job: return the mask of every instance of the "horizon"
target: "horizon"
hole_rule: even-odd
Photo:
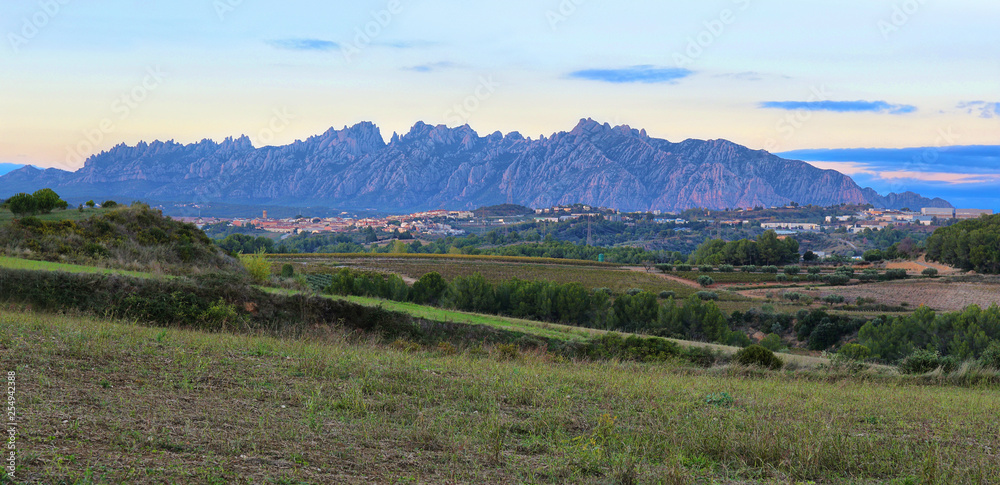
[[[517,132],[531,138],[567,130],[581,117],[646,130],[651,137],[670,140],[721,139],[774,153],[810,153],[809,163],[841,171],[880,192],[912,190],[926,196],[963,197],[984,200],[1000,180],[983,176],[1000,172],[1000,153],[943,164],[890,158],[853,160],[827,150],[942,150],[951,146],[997,146],[1000,123],[1000,34],[991,20],[1000,17],[1000,3],[966,0],[945,5],[918,0],[879,4],[855,0],[835,4],[805,3],[792,8],[746,0],[721,0],[690,5],[672,5],[645,0],[611,4],[586,0],[516,1],[490,5],[471,5],[453,0],[432,3],[382,0],[336,5],[309,0],[276,5],[229,0],[184,0],[159,5],[115,0],[96,5],[53,0],[0,5],[0,30],[6,42],[0,49],[0,83],[10,95],[0,99],[0,163],[75,170],[90,156],[122,143],[170,139],[186,143],[246,134],[256,147],[288,144],[339,126],[369,120],[384,130],[383,142],[420,120],[432,125],[474,125],[478,133]]]

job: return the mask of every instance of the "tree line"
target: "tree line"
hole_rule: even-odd
[[[1000,214],[957,222],[951,226],[937,229],[928,239],[926,243],[927,259],[951,265],[966,270],[993,274],[1000,273]]]
[[[707,240],[690,256],[689,263],[693,264],[746,266],[747,265],[779,265],[797,263],[800,259],[798,241],[792,238],[779,239],[775,231],[766,231],[755,240],[741,239],[736,241],[728,242],[721,239]]]

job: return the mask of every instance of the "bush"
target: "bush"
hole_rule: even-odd
[[[713,267],[709,265],[702,265],[704,266],[699,266],[698,270],[702,273],[709,273],[714,271]]]
[[[675,270],[679,272],[689,272],[692,270],[692,266],[687,264],[677,264],[679,265],[675,265]]]
[[[631,288],[626,291],[626,293],[630,296],[635,296],[645,291],[639,288]]]
[[[656,264],[655,267],[658,270],[662,272],[668,272],[673,270],[673,265],[669,264]]]
[[[746,265],[741,267],[741,272],[748,273],[755,273],[759,271],[758,267],[754,265]]]
[[[907,374],[924,374],[935,370],[941,367],[945,372],[949,372],[955,368],[954,362],[950,359],[941,357],[937,351],[921,350],[916,350],[913,353],[901,360],[898,366],[900,372]]]
[[[101,207],[106,209],[115,208],[118,206],[118,203],[112,200],[105,200],[101,205]]]
[[[782,339],[779,335],[775,333],[769,334],[761,340],[760,345],[765,348],[773,352],[776,352],[786,348],[786,347]]]
[[[37,210],[37,205],[35,200],[32,195],[25,193],[18,193],[9,198],[5,203],[8,209],[15,215],[22,216],[30,214],[34,214]]]
[[[848,276],[841,274],[836,274],[834,275],[825,275],[829,277],[824,280],[830,285],[833,286],[842,286],[847,284],[851,280]]]
[[[731,273],[735,271],[735,267],[733,265],[725,264],[718,267],[719,271],[725,273]]]
[[[907,279],[908,275],[905,269],[888,269],[882,277],[882,279],[887,280],[896,280]]]
[[[802,269],[798,266],[786,266],[783,270],[784,274],[789,275],[796,275],[800,273]]]
[[[812,266],[814,267],[809,267],[807,271],[809,275],[817,275],[821,273],[822,272],[822,268],[817,266]]]
[[[938,270],[934,268],[927,268],[922,271],[922,275],[926,277],[934,278],[938,276]]]
[[[838,354],[850,359],[858,361],[865,361],[871,356],[871,352],[869,348],[863,345],[852,343],[847,343],[840,348]]]
[[[845,297],[838,295],[828,295],[822,298],[825,303],[835,304],[845,303]]]
[[[795,292],[788,292],[790,293],[785,293],[782,295],[784,299],[791,301],[799,301],[802,297],[803,295],[799,293]]]
[[[992,341],[989,345],[982,355],[981,354],[980,362],[983,367],[1000,370],[1000,341]]]
[[[264,254],[262,250],[252,254],[240,254],[239,258],[244,267],[257,283],[262,283],[268,280],[271,273],[271,264]]]
[[[772,265],[761,267],[761,271],[765,273],[776,274],[777,274],[779,270],[777,266]]]
[[[294,277],[295,272],[294,271],[294,267],[290,264],[283,264],[282,268],[280,273],[282,278],[290,278]]]
[[[658,295],[660,299],[666,299],[675,298],[677,294],[673,291],[661,291]]]
[[[697,283],[703,287],[708,287],[714,284],[715,283],[714,279],[709,276],[706,275],[698,276]]]
[[[746,366],[753,366],[775,370],[782,368],[785,363],[770,350],[760,345],[755,344],[742,349],[735,354],[733,358],[734,363]]]
[[[783,274],[780,274],[775,277],[776,282],[785,282],[789,281],[789,279],[787,275]]]
[[[706,301],[711,300],[716,301],[714,300],[719,300],[719,296],[716,292],[700,291],[695,294],[699,299]]]

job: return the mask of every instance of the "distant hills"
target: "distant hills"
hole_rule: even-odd
[[[687,140],[677,143],[650,137],[644,131],[584,119],[570,131],[532,140],[516,132],[480,136],[467,125],[455,128],[417,123],[409,132],[386,143],[375,124],[364,122],[283,146],[254,148],[246,136],[217,143],[210,140],[184,146],[173,141],[120,145],[92,157],[76,172],[25,167],[0,177],[0,197],[50,186],[63,196],[303,206],[309,205],[387,211],[472,208],[509,203],[535,207],[578,203],[622,209],[675,211],[696,207],[712,209],[785,205],[793,201],[804,205],[869,204],[887,208],[952,207],[946,200],[925,198],[911,192],[883,196],[836,171],[819,169],[802,161],[790,160],[722,140]]]

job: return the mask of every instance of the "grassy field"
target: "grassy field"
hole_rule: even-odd
[[[663,291],[674,291],[679,298],[685,298],[698,290],[689,286],[647,273],[626,270],[611,266],[568,264],[549,262],[535,262],[527,257],[528,262],[500,259],[481,259],[475,258],[453,259],[448,257],[416,258],[393,255],[369,255],[362,257],[300,258],[296,256],[271,256],[277,270],[282,264],[291,263],[300,272],[329,272],[342,265],[358,269],[399,274],[412,280],[430,272],[439,272],[447,281],[460,276],[464,277],[479,272],[490,282],[498,282],[514,278],[529,280],[547,280],[559,283],[579,283],[588,288],[608,287],[619,294],[633,288],[639,288],[656,293]]]
[[[563,362],[541,353],[507,358],[499,352],[398,351],[320,329],[311,340],[291,340],[147,328],[93,319],[35,315],[6,310],[0,317],[0,369],[17,373],[15,402],[19,419],[17,479],[19,483],[554,483],[996,483],[1000,478],[1000,405],[995,388],[970,388],[878,382],[859,378],[810,379],[796,373],[771,373],[733,368],[703,370],[665,365]]]
[[[155,276],[150,273],[102,268],[97,267],[72,264],[57,263],[0,256],[0,268],[33,270],[44,271],[61,271],[71,273],[86,273],[123,274],[143,278],[149,278]]]

